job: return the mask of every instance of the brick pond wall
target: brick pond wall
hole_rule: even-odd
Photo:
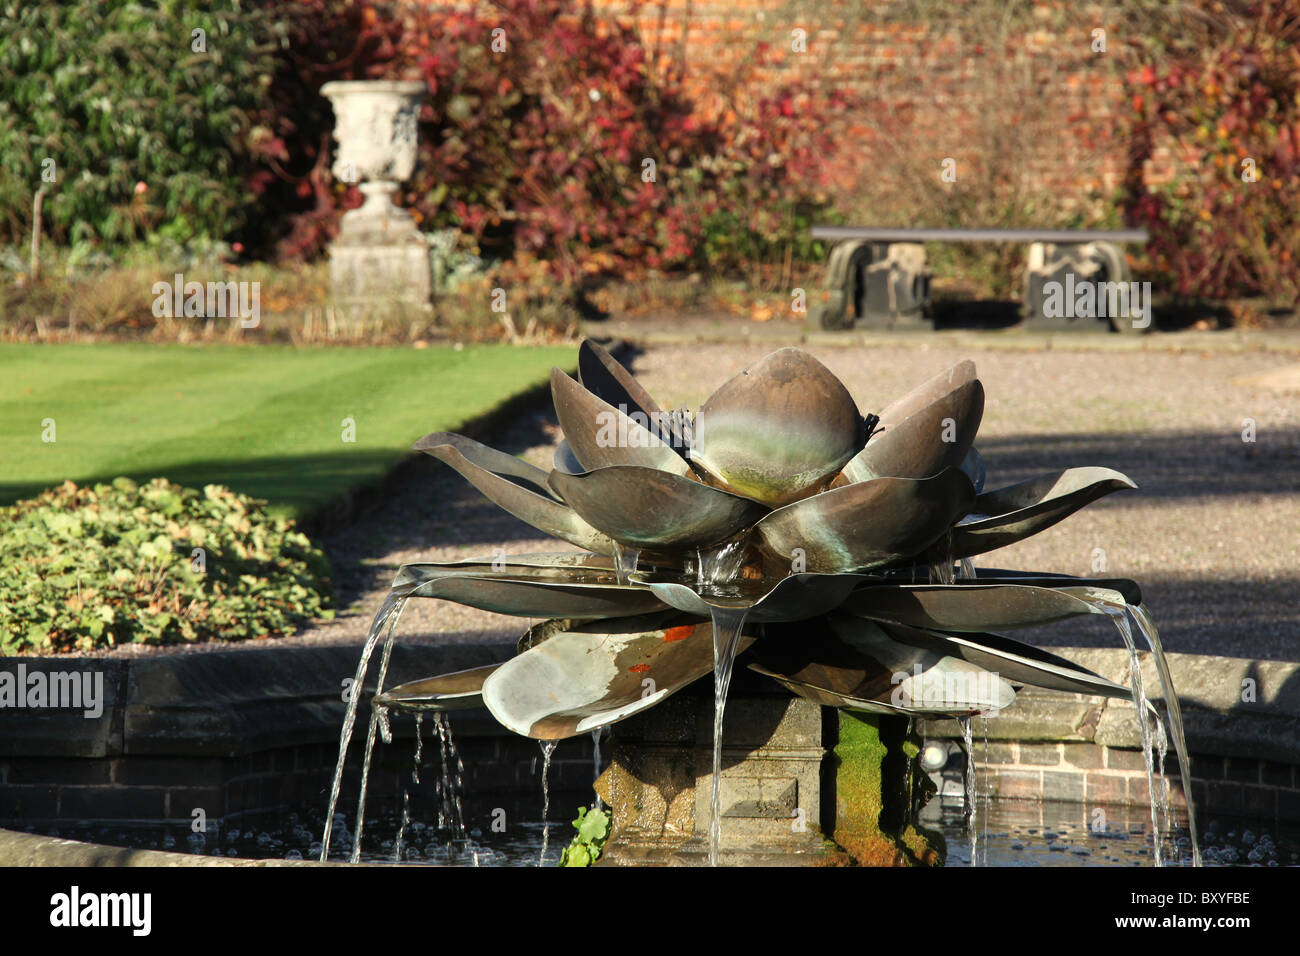
[[[106,659],[23,659],[25,668],[99,673],[104,689],[101,712],[0,709],[0,826],[46,819],[177,820],[201,806],[210,817],[301,803],[324,805],[336,758],[338,733],[345,709],[338,687],[354,673],[359,647],[265,648]],[[1197,805],[1206,810],[1300,821],[1300,664],[1172,654],[1169,659],[1183,703]],[[1013,706],[988,722],[989,756],[984,760],[982,727],[976,722],[975,760],[984,764],[979,787],[1004,800],[1146,805],[1146,783],[1133,708],[1124,702],[1024,689]],[[485,711],[463,711],[450,717],[465,769],[465,793],[528,797],[538,794],[540,752],[536,743],[505,732]],[[510,645],[397,646],[390,665],[390,684],[505,659],[514,653]],[[377,748],[371,782],[376,801],[398,797],[410,774],[414,721],[394,719],[395,745]],[[552,791],[587,789],[592,781],[591,741],[585,735],[558,745],[549,774]],[[1108,649],[1066,648],[1057,651],[1112,680],[1126,681],[1127,653]],[[953,721],[921,721],[917,731],[929,739],[961,736]],[[346,780],[354,788],[368,713],[361,712]],[[440,765],[425,722],[424,767]],[[1147,688],[1160,686],[1148,659],[1143,666]],[[1256,691],[1251,700],[1242,702],[1239,689],[1248,677]],[[1176,796],[1179,782],[1172,754],[1167,769]],[[15,659],[4,659],[0,669],[13,670]]]

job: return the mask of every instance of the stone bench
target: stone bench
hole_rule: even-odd
[[[1134,283],[1119,242],[1147,242],[1146,230],[944,229],[924,229],[814,226],[811,237],[834,242],[827,266],[824,302],[810,310],[810,324],[814,329],[873,328],[932,328],[930,279],[923,242],[1029,242],[1022,313],[1027,327],[1041,330],[1114,329],[1121,332],[1144,331],[1151,323],[1150,283]]]

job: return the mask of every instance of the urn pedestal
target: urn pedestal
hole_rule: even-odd
[[[415,168],[419,107],[427,91],[422,82],[357,81],[327,83],[320,92],[332,102],[336,118],[335,137],[338,145],[332,172],[343,182],[359,183],[366,203],[342,216],[339,235],[330,246],[330,273],[334,301],[352,315],[361,317],[428,309],[432,292],[432,278],[428,245],[410,213],[392,202],[401,182],[409,178]]]

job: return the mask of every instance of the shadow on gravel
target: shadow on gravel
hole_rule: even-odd
[[[1085,465],[1110,467],[1126,474],[1140,486],[1134,494],[1157,500],[1210,495],[1294,495],[1300,492],[1300,428],[1261,430],[1253,443],[1243,442],[1240,433],[1186,432],[1131,432],[1107,434],[1047,434],[1009,438],[979,438],[976,443],[988,471],[987,485],[990,489],[1020,482],[1054,470]]]

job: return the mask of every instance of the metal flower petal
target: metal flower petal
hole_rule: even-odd
[[[1118,471],[1102,467],[1080,467],[1070,469],[985,493],[977,497],[970,511],[953,530],[950,554],[944,556],[953,559],[977,555],[1015,543],[1054,525],[1083,507],[1113,492],[1137,487],[1136,483]]]
[[[751,500],[663,470],[632,465],[616,465],[573,475],[554,469],[549,476],[550,485],[584,520],[624,546],[637,549],[646,548],[662,550],[696,548],[710,545],[732,536],[751,525],[767,509]]]
[[[684,450],[685,444],[678,417],[666,414],[649,393],[637,381],[607,350],[587,339],[579,347],[579,379],[583,386],[604,401],[628,414],[637,413],[648,421],[650,431],[678,451]]]
[[[553,368],[551,375],[552,396],[559,423],[573,454],[586,471],[613,465],[635,465],[679,475],[690,474],[690,465],[669,445],[664,443],[649,427],[649,419],[639,422],[596,395],[557,368]]]
[[[991,633],[968,633],[954,634],[888,624],[881,627],[897,641],[936,653],[959,658],[1016,684],[1024,684],[1052,690],[1131,700],[1132,694],[1129,688],[1113,682],[1065,658],[1010,638]]]
[[[763,638],[752,647],[750,668],[773,678],[798,695],[824,705],[877,713],[942,716],[964,716],[1010,706],[1016,694],[1008,681],[957,656],[899,642],[880,625],[847,615],[833,614],[811,624],[800,624],[795,634],[793,626],[765,628]]]
[[[747,623],[803,621],[818,617],[840,606],[853,590],[871,578],[866,575],[841,573],[833,574],[803,573],[793,574],[772,584],[770,580],[751,584],[741,583],[720,589],[644,573],[632,575],[633,582],[643,582],[664,603],[685,612],[709,619],[717,612],[743,612]]]
[[[867,584],[857,590],[845,603],[845,608],[862,617],[923,628],[974,632],[1042,625],[1096,612],[1094,606],[1081,598],[1074,588],[1055,588],[1013,583],[987,583],[976,581],[956,584]]]
[[[374,706],[406,711],[449,711],[475,708],[482,706],[482,687],[485,680],[502,665],[492,664],[404,683],[393,687],[376,696],[373,701]]]
[[[975,373],[974,363],[966,361],[935,377],[883,411],[876,427],[866,445],[843,469],[843,479],[848,482],[859,482],[882,477],[925,478],[945,468],[962,466],[970,451],[981,421],[984,404],[984,390]]]
[[[560,500],[547,484],[548,472],[464,436],[451,433],[432,433],[417,441],[413,447],[449,465],[487,498],[512,515],[543,532],[599,554],[613,554],[613,545],[609,538],[594,528]],[[511,478],[522,480],[538,490],[534,492]]]
[[[631,633],[598,633],[559,629],[503,665],[483,682],[483,701],[500,724],[521,735],[544,740],[563,739],[625,719],[657,703],[713,670],[712,625],[704,621],[666,629]],[[753,639],[742,636],[742,649]]]
[[[510,555],[507,563],[482,559],[443,564],[413,564],[401,566],[392,586],[393,591],[408,597],[439,598],[506,615],[536,618],[596,618],[630,616],[664,610],[668,607],[644,586],[619,584],[613,564],[607,559],[583,554]]]
[[[808,571],[831,573],[861,570],[884,566],[919,555],[969,509],[976,499],[969,478],[958,468],[948,468],[925,479],[879,478],[839,487],[772,512],[757,523],[752,531],[771,560],[778,563],[802,558]]]
[[[822,490],[863,444],[866,426],[853,399],[839,379],[808,353],[790,347],[773,353],[738,374],[713,393],[698,413],[690,461],[720,487],[776,508]]]

